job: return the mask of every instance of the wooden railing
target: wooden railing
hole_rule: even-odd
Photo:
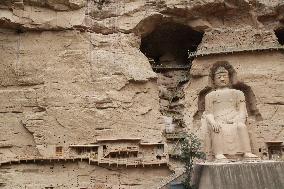
[[[102,164],[117,165],[134,166],[144,166],[142,167],[149,165],[167,165],[168,161],[166,159],[158,160],[152,159],[154,160],[140,159],[130,159],[124,158],[126,159],[104,158],[103,158],[98,160],[98,164]]]
[[[124,158],[126,159],[103,158],[99,158],[90,154],[90,155],[86,156],[66,157],[40,157],[36,156],[32,157],[20,157],[10,160],[0,160],[0,166],[3,165],[11,164],[30,163],[48,162],[63,161],[88,161],[90,165],[92,163],[102,164],[115,165],[120,166],[118,165],[133,166],[144,166],[142,167],[149,165],[167,165],[168,161],[165,159],[160,160],[152,159],[146,160],[148,159],[137,159],[139,158],[132,159]]]
[[[137,146],[133,146],[131,147],[125,147],[115,148],[111,148],[105,151],[104,153],[104,157],[108,156],[110,153],[117,153],[124,152],[129,153],[138,152],[139,148]]]
[[[11,164],[28,163],[46,162],[61,161],[75,161],[79,160],[81,161],[90,159],[87,157],[82,157],[78,156],[74,157],[44,157],[34,156],[32,157],[18,157],[11,160],[1,160],[0,162],[0,166],[4,164]]]
[[[284,46],[279,45],[279,46],[268,47],[262,46],[254,46],[245,48],[241,47],[220,47],[212,48],[213,50],[208,49],[204,50],[201,49],[193,52],[190,52],[188,55],[189,58],[201,56],[204,56],[214,54],[224,54],[228,53],[243,52],[256,51],[273,50],[284,50]]]

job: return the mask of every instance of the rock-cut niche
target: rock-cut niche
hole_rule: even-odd
[[[184,105],[182,101],[184,97],[183,87],[185,83],[187,83],[189,79],[189,75],[192,59],[188,56],[190,52],[195,52],[202,39],[204,33],[193,30],[191,27],[182,24],[170,22],[165,22],[158,24],[152,32],[142,38],[140,50],[148,58],[153,70],[157,73],[158,77],[157,83],[159,87],[160,105],[160,111],[163,115],[172,119],[177,128],[181,128],[185,127],[183,120],[183,113]]]
[[[237,80],[237,74],[235,70],[232,65],[231,65],[226,61],[220,61],[218,62],[217,62],[211,67],[209,75],[209,85],[202,90],[199,94],[198,99],[198,110],[194,116],[194,121],[199,121],[205,109],[205,96],[215,88],[211,87],[213,86],[213,80],[214,76],[213,73],[215,73],[215,69],[221,66],[225,67],[229,72],[229,75],[231,83],[231,88],[239,90],[243,92],[245,96],[246,102],[246,107],[248,112],[248,116],[254,117],[257,121],[263,120],[262,119],[262,117],[257,107],[257,103],[255,95],[251,87],[244,83]]]

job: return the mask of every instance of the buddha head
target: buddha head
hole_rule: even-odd
[[[230,85],[230,81],[229,72],[225,67],[221,66],[219,66],[216,70],[214,74],[214,84],[216,88],[221,88],[228,87]]]
[[[232,66],[228,61],[218,61],[214,63],[210,69],[209,76],[209,86],[212,88],[220,88],[231,87],[238,82],[237,80],[236,73],[235,69]]]

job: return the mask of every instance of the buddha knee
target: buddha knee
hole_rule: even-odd
[[[238,129],[245,130],[247,129],[247,126],[245,124],[241,123],[240,123],[237,125]]]

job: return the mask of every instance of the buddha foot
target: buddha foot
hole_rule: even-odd
[[[245,153],[244,156],[244,158],[259,158],[259,157],[251,153]]]
[[[245,153],[243,157],[245,158],[243,159],[250,161],[259,160],[261,159],[257,156],[251,153]]]
[[[215,162],[220,163],[226,163],[231,162],[222,154],[218,154],[216,155],[215,156]]]

